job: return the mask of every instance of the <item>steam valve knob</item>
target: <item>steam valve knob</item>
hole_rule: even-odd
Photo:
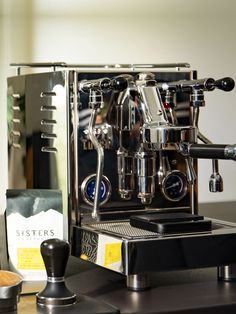
[[[228,77],[226,77],[215,81],[214,86],[215,84],[215,87],[221,90],[228,92],[232,90],[235,86],[235,82],[232,78]]]
[[[128,86],[128,79],[130,78],[123,76],[119,76],[115,78],[112,82],[112,87],[117,91],[121,91],[125,90]]]
[[[47,283],[45,289],[41,292],[36,295],[38,305],[43,306],[49,307],[64,306],[73,305],[76,301],[76,295],[67,288],[65,284],[64,275],[70,252],[70,247],[68,242],[62,240],[56,239],[49,239],[42,242],[41,247],[41,252],[46,269],[47,275]]]

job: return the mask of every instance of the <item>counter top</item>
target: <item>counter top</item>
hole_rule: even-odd
[[[232,314],[236,312],[236,282],[228,283],[217,281],[217,273],[215,268],[205,269],[199,269],[191,271],[176,271],[165,273],[156,273],[151,276],[152,288],[149,290],[141,292],[133,292],[126,289],[124,276],[96,266],[91,267],[87,267],[87,263],[80,261],[75,258],[71,258],[68,267],[78,268],[78,273],[67,278],[66,280],[68,288],[74,291],[78,296],[85,295],[92,297],[99,301],[106,302],[120,309],[120,313],[151,314],[162,314],[166,313],[181,314],[193,314],[197,313],[204,314]],[[37,309],[35,301],[35,295],[25,295],[21,297],[18,309],[18,314],[41,314],[50,312]],[[66,314],[73,314],[70,308],[66,308]]]

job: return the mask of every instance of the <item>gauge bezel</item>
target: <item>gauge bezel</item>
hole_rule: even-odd
[[[92,206],[94,205],[94,201],[93,203],[89,198],[87,191],[88,184],[95,178],[96,178],[96,173],[95,173],[86,177],[83,181],[81,185],[81,194],[84,201],[85,202],[89,205]],[[109,199],[111,195],[112,189],[110,181],[105,175],[102,175],[102,181],[107,187],[108,192],[107,193],[106,198],[102,201],[100,201],[100,205],[104,205]]]
[[[167,174],[167,175],[163,180],[161,186],[161,190],[163,194],[166,199],[173,202],[177,202],[183,199],[186,195],[188,191],[188,186],[187,179],[186,175],[182,172],[178,170],[174,170]],[[173,198],[168,195],[165,188],[166,182],[169,178],[169,177],[173,175],[178,176],[181,178],[181,179],[184,185],[182,194],[178,197]]]

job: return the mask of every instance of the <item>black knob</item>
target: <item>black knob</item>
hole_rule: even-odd
[[[122,75],[117,77],[112,81],[112,85],[114,89],[118,91],[122,91],[126,89],[128,86],[128,77],[124,76],[123,77]]]
[[[233,90],[233,89],[235,86],[235,82],[232,78],[228,77],[226,77],[215,81],[215,87],[219,89],[227,92]]]
[[[43,258],[47,273],[48,278],[49,277],[64,277],[65,271],[69,256],[70,252],[70,247],[68,242],[60,240],[61,239],[48,239],[50,240],[45,240],[41,245],[41,250],[42,258]]]

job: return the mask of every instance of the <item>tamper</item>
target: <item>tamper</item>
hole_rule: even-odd
[[[67,288],[65,282],[64,275],[70,252],[70,247],[68,242],[62,240],[56,239],[50,239],[42,242],[40,249],[46,269],[47,275],[47,282],[46,286],[43,291],[42,291],[36,295],[37,304],[41,306],[49,307],[68,306],[76,303],[76,295]]]
[[[103,302],[90,297],[79,294],[77,296],[66,287],[64,275],[70,252],[70,246],[68,242],[57,239],[50,239],[43,241],[40,248],[41,250],[41,254],[43,258],[47,273],[47,281],[46,286],[43,291],[42,291],[36,295],[37,304],[39,305],[38,312],[42,314],[53,314],[66,313],[75,314],[79,313],[84,314],[119,314],[120,312],[117,308]]]

